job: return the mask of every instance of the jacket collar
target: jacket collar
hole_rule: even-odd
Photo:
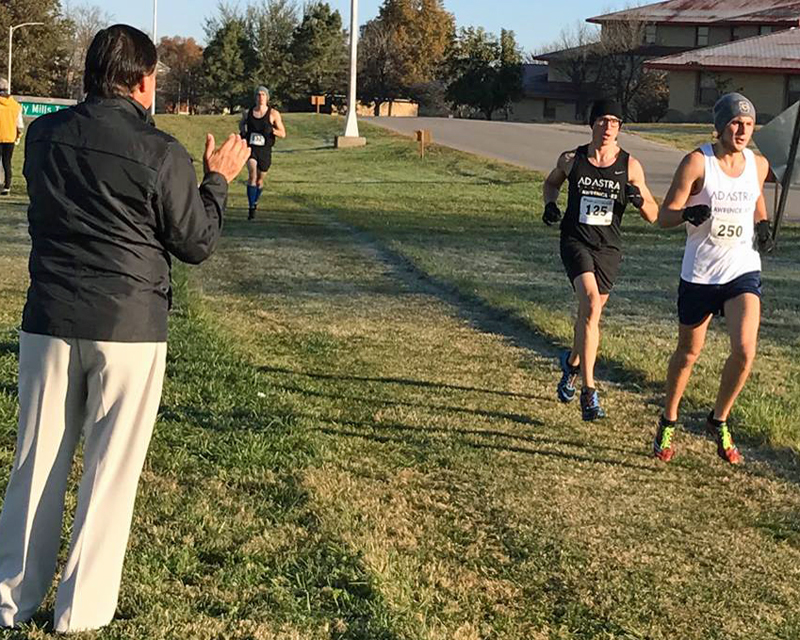
[[[86,102],[92,104],[96,104],[112,108],[116,108],[134,114],[143,121],[155,126],[153,119],[149,111],[144,108],[140,103],[127,96],[120,96],[108,98],[94,96],[86,97]]]

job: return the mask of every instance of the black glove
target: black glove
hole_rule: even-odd
[[[629,203],[633,206],[638,209],[642,209],[644,205],[644,199],[640,189],[636,186],[630,183],[626,185],[626,196]]]
[[[695,226],[699,226],[708,220],[711,216],[711,208],[707,205],[700,204],[685,208],[682,215],[683,220],[690,223]]]
[[[771,253],[775,247],[775,243],[771,232],[769,220],[762,220],[755,224],[755,230],[756,234],[758,251],[761,253]]]
[[[544,223],[549,226],[556,224],[562,219],[562,213],[555,202],[550,202],[546,204],[542,218]]]

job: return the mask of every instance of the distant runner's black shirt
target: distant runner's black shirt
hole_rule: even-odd
[[[270,120],[271,111],[271,107],[268,107],[267,111],[261,119],[254,116],[254,108],[250,108],[247,115],[246,124],[245,139],[250,143],[252,134],[259,134],[265,137],[265,144],[260,146],[270,147],[274,146],[275,142],[274,128]]]
[[[567,209],[561,225],[561,238],[578,240],[594,248],[613,248],[621,251],[621,220],[627,204],[625,189],[628,182],[628,168],[629,154],[621,148],[617,159],[610,167],[600,168],[590,163],[588,157],[589,144],[576,148],[573,165],[568,178],[569,185]]]

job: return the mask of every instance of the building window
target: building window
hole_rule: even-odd
[[[763,25],[759,27],[759,35],[767,35],[773,33],[773,27],[769,25]]]
[[[698,76],[696,96],[696,105],[702,107],[712,107],[720,96],[720,85],[715,74],[704,72],[700,72]]]
[[[752,30],[749,35],[746,27],[731,27],[731,41],[736,41],[745,38],[752,34]]]
[[[697,26],[696,29],[696,47],[703,47],[708,46],[709,42],[709,27],[705,26]]]
[[[655,44],[657,39],[657,26],[654,24],[647,24],[645,27],[645,44]]]
[[[792,75],[787,77],[787,89],[786,93],[787,97],[787,107],[792,105],[800,100],[800,76],[796,75]]]

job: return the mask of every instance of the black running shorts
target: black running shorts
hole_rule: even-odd
[[[678,310],[679,320],[682,325],[691,326],[698,325],[711,315],[724,315],[724,306],[727,301],[746,293],[751,293],[761,298],[761,273],[757,271],[744,274],[730,282],[719,285],[697,284],[680,279],[678,298]]]
[[[251,158],[255,159],[257,163],[257,169],[262,172],[266,172],[270,169],[272,157],[272,148],[268,146],[263,146],[259,147],[251,147]]]
[[[608,294],[613,287],[618,274],[621,260],[621,252],[614,248],[593,249],[584,243],[572,238],[563,238],[560,246],[561,258],[570,282],[574,286],[574,279],[584,273],[590,272],[595,274],[600,294]]]

